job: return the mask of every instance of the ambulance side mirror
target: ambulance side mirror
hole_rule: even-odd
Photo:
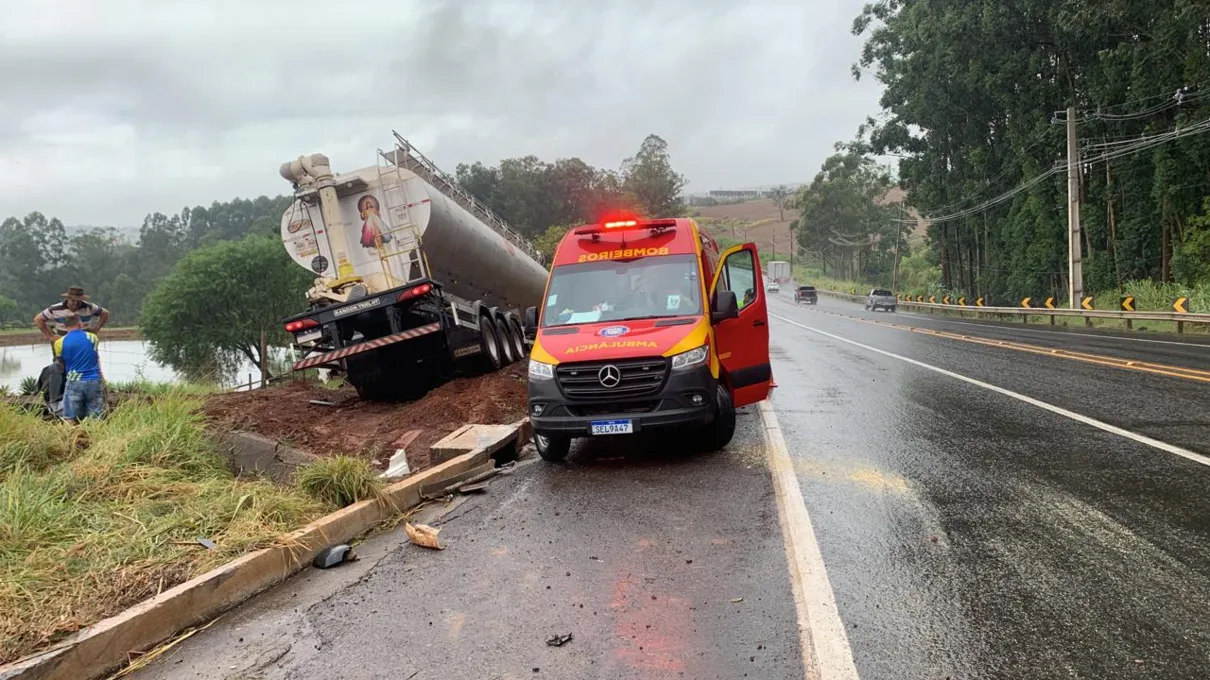
[[[531,306],[525,309],[523,317],[523,324],[526,335],[532,336],[536,332],[537,326],[537,311],[535,306]]]
[[[737,318],[739,314],[737,299],[733,291],[726,290],[722,291],[716,291],[712,305],[711,322],[716,325],[728,319]]]

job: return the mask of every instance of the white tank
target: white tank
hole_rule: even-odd
[[[430,277],[442,285],[445,290],[469,301],[482,300],[490,306],[520,310],[540,302],[548,272],[527,250],[533,247],[517,237],[514,243],[412,171],[399,166],[372,167],[317,180],[297,170],[311,159],[301,158],[282,167],[283,176],[298,183],[297,200],[282,217],[281,236],[292,259],[318,276],[334,279],[350,275],[361,276],[373,293],[403,285],[418,275],[419,269],[413,264],[421,251],[428,264]],[[325,228],[320,193],[330,185],[335,191],[337,209],[326,212],[338,214],[340,223],[335,229]],[[418,236],[423,247],[419,252],[414,246]]]

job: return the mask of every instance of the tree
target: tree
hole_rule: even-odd
[[[17,315],[18,306],[15,300],[0,294],[0,324],[14,320]]]
[[[1188,282],[1199,270],[1185,245],[1197,232],[1188,225],[1210,191],[1210,134],[1191,135],[1161,144],[1130,149],[1132,141],[1210,120],[1210,97],[1204,88],[1210,68],[1205,0],[1158,0],[1154,3],[1021,0],[932,0],[928,2],[878,0],[867,4],[852,29],[867,39],[853,75],[871,73],[885,86],[878,123],[869,122],[859,130],[871,153],[897,155],[900,184],[923,215],[953,217],[930,224],[929,239],[946,287],[1004,297],[1037,296],[1065,289],[1067,264],[1066,189],[1064,173],[1046,174],[1065,157],[1065,126],[1051,124],[1052,113],[1076,106],[1078,130],[1085,146],[1081,191],[1086,291],[1116,290],[1131,279]],[[991,206],[980,204],[1020,187],[1020,191]]]
[[[780,185],[770,190],[769,195],[772,200],[779,211],[779,221],[784,222],[784,208],[790,195],[788,188],[783,185]]]
[[[681,194],[686,182],[684,177],[673,170],[666,142],[657,135],[651,134],[644,140],[635,156],[625,159],[622,165],[622,188],[633,197],[639,209],[648,217],[668,217],[680,215],[684,210]]]
[[[235,241],[225,241],[193,251],[184,257],[147,297],[141,312],[141,329],[150,342],[152,357],[185,373],[195,374],[215,365],[225,372],[234,368],[241,358],[262,366],[259,348],[261,332],[267,333],[269,346],[282,346],[289,341],[279,321],[301,309],[305,292],[313,276],[292,262],[278,238],[254,235]]]
[[[886,170],[877,166],[872,159],[851,150],[828,157],[811,183],[801,188],[789,203],[800,212],[800,218],[791,225],[792,232],[797,238],[799,247],[818,256],[826,274],[830,263],[837,275],[889,284],[897,230],[903,235],[908,228],[897,220],[896,210],[882,202],[892,184]]]
[[[552,262],[556,248],[571,226],[551,226],[542,235],[535,239],[534,243],[539,252],[543,255],[546,262]]]

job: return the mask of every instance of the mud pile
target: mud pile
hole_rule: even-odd
[[[526,415],[526,362],[519,362],[500,371],[484,376],[458,379],[438,387],[417,401],[402,403],[361,402],[351,387],[330,388],[314,382],[297,382],[256,390],[215,395],[206,402],[203,411],[211,426],[225,430],[244,430],[274,438],[287,445],[319,455],[345,454],[369,458],[382,470],[397,448],[404,447],[412,471],[422,470],[429,466],[429,447],[464,424],[505,424],[518,421]]]

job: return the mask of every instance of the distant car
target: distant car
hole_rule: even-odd
[[[780,289],[778,281],[770,281],[766,287],[766,291],[770,293],[778,293]]]
[[[876,311],[883,309],[892,312],[896,312],[897,300],[895,295],[888,290],[876,288],[870,291],[864,306],[865,310]]]
[[[795,303],[817,304],[818,299],[818,295],[814,286],[799,286],[795,292]]]

